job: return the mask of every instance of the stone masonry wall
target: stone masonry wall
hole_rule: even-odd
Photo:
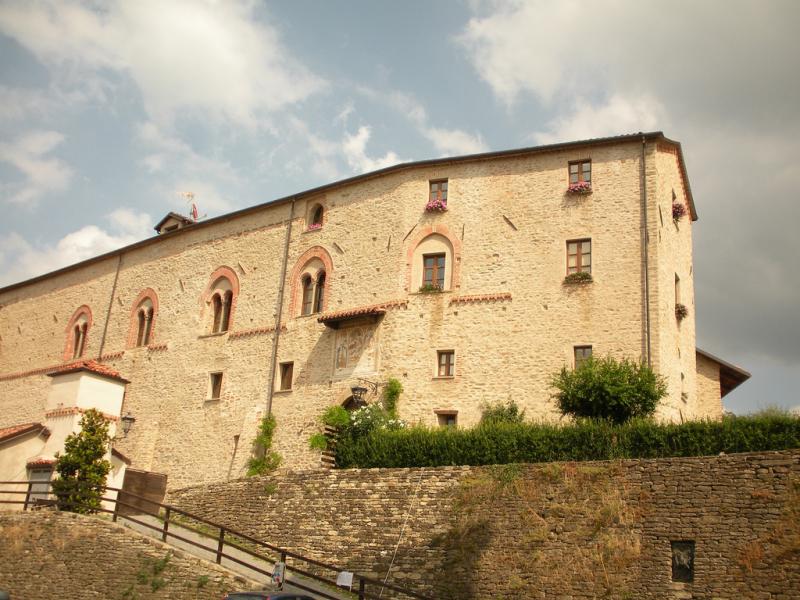
[[[63,361],[67,324],[78,307],[88,305],[92,314],[86,357],[97,357],[129,379],[123,410],[137,419],[130,433],[114,442],[135,468],[168,474],[170,488],[243,476],[260,419],[266,414],[273,341],[280,334],[276,362],[294,362],[292,388],[275,392],[271,408],[277,419],[274,447],[293,469],[319,466],[319,455],[308,448],[308,437],[319,430],[318,416],[329,406],[344,402],[361,377],[378,383],[397,376],[405,388],[399,411],[406,421],[435,425],[438,411],[457,411],[460,426],[477,423],[483,403],[516,400],[531,418],[557,417],[549,377],[564,365],[572,365],[575,345],[592,345],[594,354],[644,358],[641,233],[640,144],[636,141],[466,162],[428,165],[365,179],[295,201],[278,204],[166,235],[156,243],[0,293],[0,427],[42,420],[49,379],[43,372]],[[660,271],[675,271],[656,259],[679,250],[687,294],[691,294],[691,240],[687,221],[656,254],[656,203],[678,175],[674,155],[658,152],[652,142],[647,147],[653,282],[652,313],[659,316],[673,294],[658,284]],[[654,335],[654,367],[670,377],[670,394],[663,404],[665,419],[710,416],[695,406],[693,363],[694,310],[681,326],[681,364],[673,337]],[[330,264],[325,293],[325,312],[389,303],[380,322],[332,330],[317,321],[318,315],[300,316],[298,273],[309,258]],[[411,275],[415,244],[432,232],[452,246],[450,288],[439,294],[421,294]],[[211,275],[223,266],[235,274],[240,288],[229,333],[209,335]],[[565,285],[567,240],[592,238],[592,284]],[[158,299],[150,347],[129,347],[135,300],[148,288]],[[569,160],[592,159],[592,194],[567,195]],[[448,211],[425,213],[429,179],[449,180]],[[281,327],[274,331],[284,242],[291,221]],[[439,350],[455,351],[455,376],[437,378],[436,361]],[[317,202],[326,208],[323,228],[308,231],[306,216]],[[210,399],[210,372],[223,372],[221,398]],[[654,328],[676,329],[675,320],[654,318]],[[688,401],[681,400],[680,373],[684,372]],[[346,365],[335,362],[340,347],[348,350]]]
[[[48,598],[72,598],[105,600],[162,599],[179,600],[220,599],[224,593],[234,590],[251,589],[252,583],[225,570],[121,526],[99,518],[52,511],[37,511],[24,513],[0,513],[0,589],[9,592],[12,600],[38,600]],[[155,565],[166,562],[161,570]]]
[[[276,475],[171,491],[168,502],[274,544],[347,568],[429,593],[438,598],[619,598],[680,599],[755,598],[789,600],[800,596],[800,450],[710,457],[490,467],[287,472]],[[694,579],[690,584],[672,581],[672,542],[695,542]]]

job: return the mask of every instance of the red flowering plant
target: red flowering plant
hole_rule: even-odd
[[[322,228],[322,223],[310,223],[312,224],[308,225],[307,230],[310,231],[318,230]]]
[[[425,207],[425,212],[445,212],[447,209],[447,205],[445,200],[438,198],[433,198],[428,201]]]
[[[580,181],[569,184],[567,192],[571,194],[587,194],[592,192],[591,182],[585,181]]]
[[[672,206],[672,212],[673,220],[677,222],[679,220],[687,214],[686,206],[682,203],[675,202]]]

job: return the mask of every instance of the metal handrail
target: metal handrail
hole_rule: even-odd
[[[265,575],[273,574],[258,566],[224,552],[226,545],[264,561],[273,560],[235,542],[226,540],[226,534],[268,550],[279,556],[287,571],[333,586],[340,590],[349,591],[338,587],[334,580],[286,563],[288,557],[308,565],[340,573],[341,568],[262,541],[247,534],[229,528],[174,506],[158,502],[116,487],[101,486],[102,492],[117,492],[115,497],[101,496],[100,501],[113,504],[113,510],[102,507],[89,507],[92,511],[111,514],[114,522],[121,518],[161,533],[161,540],[165,542],[172,538],[215,554],[215,562],[220,565],[223,558]],[[358,582],[358,592],[352,591],[361,600],[381,600],[384,588],[417,600],[433,600],[431,597],[363,575],[353,573],[353,580]],[[31,497],[34,493],[34,486],[46,486],[52,488],[54,481],[0,481],[0,486],[27,486],[25,490],[8,490],[0,487],[0,495],[11,494],[25,494],[25,500],[0,500],[0,504],[23,504],[23,511],[39,502]],[[211,547],[172,532],[168,529],[171,523],[215,541],[215,545]],[[162,521],[161,527],[119,512],[121,507],[131,508]],[[219,530],[216,537],[201,529],[193,527],[174,518],[177,514]],[[331,600],[338,600],[337,597],[307,586],[293,579],[291,585]],[[47,500],[45,504],[71,508],[88,508],[85,504],[60,500]],[[149,512],[140,506],[119,499],[122,495],[154,506],[156,512]],[[367,590],[367,585],[381,589],[378,595]],[[75,489],[82,487],[76,483]],[[164,508],[164,517],[160,512]]]

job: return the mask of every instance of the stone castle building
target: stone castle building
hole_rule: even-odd
[[[260,420],[271,411],[278,421],[274,446],[291,468],[319,467],[320,454],[308,448],[308,437],[321,429],[317,418],[328,405],[348,403],[354,385],[368,387],[368,401],[375,397],[375,385],[396,376],[405,388],[398,407],[402,418],[413,423],[473,425],[479,418],[482,404],[514,399],[533,418],[557,417],[548,381],[556,371],[591,354],[625,356],[650,362],[669,382],[669,393],[658,411],[662,419],[720,418],[722,396],[749,376],[745,372],[696,348],[691,226],[697,217],[680,145],[657,132],[402,164],[323,186],[201,222],[170,213],[157,226],[159,236],[0,290],[0,429],[44,421],[54,409],[47,402],[52,372],[77,359],[92,359],[127,381],[121,413],[137,419],[128,434],[115,439],[115,450],[137,469],[168,474],[170,487],[242,476]]]

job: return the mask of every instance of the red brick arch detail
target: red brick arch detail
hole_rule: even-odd
[[[203,320],[204,307],[208,306],[211,301],[214,290],[215,292],[214,283],[221,278],[226,278],[231,285],[232,297],[228,331],[233,330],[234,318],[239,296],[240,288],[239,279],[234,270],[226,266],[219,266],[211,275],[208,283],[201,299],[201,323]]]
[[[159,304],[156,292],[151,288],[146,288],[139,293],[132,305],[130,313],[130,321],[128,341],[128,348],[135,347],[137,339],[138,327],[137,313],[140,306],[144,300],[149,299],[153,307],[153,314],[151,323],[150,344],[152,344],[155,337],[156,324]]]
[[[93,321],[92,311],[88,305],[82,305],[74,312],[65,329],[66,337],[66,342],[63,357],[64,360],[73,360],[73,350],[74,352],[72,331],[76,323],[82,316],[86,315],[87,327],[86,336],[84,342],[84,355],[86,355],[89,345],[89,333],[92,327]]]
[[[299,296],[298,292],[300,285],[300,275],[308,262],[316,258],[323,263],[326,275],[322,312],[326,312],[331,296],[331,290],[333,282],[333,262],[331,256],[326,249],[320,246],[314,246],[302,254],[295,263],[290,276],[289,281],[291,287],[290,306],[290,314],[293,318],[299,315]]]
[[[453,257],[451,289],[455,290],[460,287],[461,253],[461,242],[456,235],[452,233],[446,225],[439,224],[437,225],[428,225],[421,229],[411,240],[408,247],[406,255],[406,291],[411,291],[411,282],[413,262],[413,255],[420,243],[429,236],[436,234],[440,235],[448,239],[452,246],[453,250]]]

